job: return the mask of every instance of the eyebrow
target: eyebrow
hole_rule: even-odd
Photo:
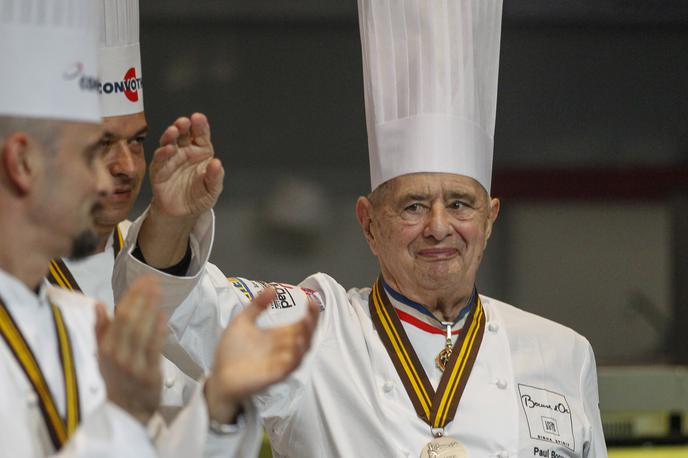
[[[449,191],[443,194],[443,199],[456,199],[475,200],[475,197],[472,193],[459,191]],[[417,193],[408,193],[400,196],[400,201],[406,201],[415,200],[419,201],[430,200],[431,196],[429,194]]]
[[[147,136],[147,135],[149,131],[149,127],[147,126],[145,126],[128,138],[131,139],[129,140],[137,138],[141,136]]]
[[[409,193],[402,195],[399,200],[400,202],[417,201],[425,201],[430,199],[430,196],[428,194],[414,193]]]
[[[86,149],[86,153],[92,153],[103,147],[103,146],[112,142],[116,137],[112,132],[105,131],[98,139],[89,145]]]
[[[445,199],[452,199],[467,200],[471,202],[475,202],[477,200],[475,195],[471,193],[465,192],[455,191],[451,191],[449,192],[448,192],[444,195]]]

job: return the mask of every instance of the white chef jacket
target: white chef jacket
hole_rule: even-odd
[[[94,328],[95,316],[92,302],[87,297],[44,285],[37,295],[14,277],[0,270],[0,294],[36,358],[48,383],[59,413],[64,417],[65,411],[64,385],[54,325],[49,303],[53,303],[61,310],[70,337],[77,375],[81,413],[81,423],[75,434],[57,456],[70,457],[113,457],[134,456],[143,458],[157,455],[145,428],[135,419],[105,398],[105,387],[98,368]],[[0,451],[1,457],[44,457],[55,453],[39,406],[37,394],[3,339],[0,343]]]
[[[169,430],[151,431],[160,448],[164,448],[166,456],[176,456],[182,458],[201,455],[201,452],[179,444],[188,440],[192,444],[197,442],[198,438],[189,439],[189,434],[193,432],[206,440],[203,456],[253,456],[257,452],[258,434],[252,429],[243,428],[246,419],[242,418],[235,433],[219,435],[208,430],[207,406],[201,392],[202,384],[185,373],[166,357],[162,357],[163,385],[160,414],[171,425]],[[77,261],[62,259],[85,295],[105,304],[109,312],[113,313],[115,303],[112,286],[112,274],[115,262],[113,242],[114,233],[110,237],[104,251]],[[199,260],[197,253],[207,253],[211,248],[199,246],[199,242],[209,244],[213,234],[205,235],[209,230],[212,234],[213,216],[209,212],[195,225],[190,238],[190,243],[192,255],[189,270],[199,270],[204,264],[205,258]],[[255,408],[249,403],[245,403],[243,416],[256,417]],[[123,237],[126,238],[131,221],[124,221],[118,224]],[[198,408],[184,412],[181,408],[191,403],[203,403],[202,410]],[[177,319],[177,314],[168,313],[170,325]],[[206,415],[203,419],[194,416],[192,412]],[[215,344],[207,352],[212,355]],[[170,280],[173,284],[177,277],[171,276]],[[193,423],[193,427],[183,425],[189,422]]]
[[[356,457],[360,456],[415,457],[432,438],[430,427],[418,417],[388,354],[372,323],[368,303],[370,288],[346,290],[326,274],[319,273],[309,277],[297,286],[279,285],[287,291],[260,318],[268,326],[293,321],[304,313],[307,295],[316,298],[322,311],[310,350],[299,368],[283,382],[272,386],[255,398],[276,457]],[[570,329],[486,296],[481,296],[486,316],[486,331],[454,420],[445,427],[445,434],[462,442],[472,458],[497,457],[589,457],[602,458],[607,456],[599,413],[596,370],[593,352],[587,340]],[[248,302],[265,284],[239,278],[227,281],[220,270],[211,267],[166,291],[171,305],[175,299],[184,298],[178,308],[188,314],[208,303],[221,304],[220,319],[228,319]],[[442,338],[403,321],[403,326],[433,386],[438,386],[441,373],[434,366],[434,360],[443,345]],[[216,326],[196,320],[174,333],[182,345],[200,360],[204,360],[200,341],[216,337],[203,328]],[[120,289],[138,275],[152,270],[129,255],[129,246],[118,261],[113,278],[115,291]],[[130,231],[138,231],[138,220]]]

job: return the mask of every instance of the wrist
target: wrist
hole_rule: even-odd
[[[164,213],[152,203],[139,232],[137,243],[147,264],[157,269],[165,269],[177,264],[183,259],[189,245],[190,236],[196,222],[197,217],[179,216],[171,216]]]
[[[171,233],[174,232],[187,235],[190,233],[199,217],[199,215],[187,214],[174,214],[166,211],[158,205],[156,200],[154,197],[151,201],[147,219],[152,224],[161,229]]]
[[[239,411],[239,402],[227,396],[223,396],[217,386],[217,380],[212,374],[206,381],[204,388],[204,393],[208,410],[209,419],[218,424],[228,424],[234,421]]]

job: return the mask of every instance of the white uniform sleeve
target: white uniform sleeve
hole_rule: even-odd
[[[105,402],[93,411],[82,423],[73,436],[56,456],[63,458],[90,457],[113,457],[134,456],[143,458],[158,456],[145,428],[136,420],[113,403]]]
[[[581,395],[585,412],[590,424],[591,429],[590,434],[591,440],[588,448],[584,450],[584,457],[597,458],[604,458],[608,457],[603,431],[599,406],[598,385],[595,358],[592,348],[586,340],[587,348],[587,352],[581,373]]]
[[[161,458],[182,458],[203,456],[207,458],[222,457],[246,457],[257,456],[260,445],[260,429],[250,426],[258,423],[257,415],[254,407],[250,403],[246,403],[235,431],[228,434],[216,434],[209,429],[209,421],[207,405],[203,393],[203,383],[199,383],[191,399],[178,414],[168,427],[159,431],[155,438],[156,447]]]
[[[189,375],[197,379],[196,374],[191,374],[185,368],[192,364],[197,366],[201,374],[208,373],[213,363],[215,347],[223,330],[233,315],[240,312],[241,304],[235,300],[227,300],[227,291],[222,289],[229,284],[221,271],[208,262],[214,235],[214,214],[210,211],[202,216],[192,232],[190,240],[192,255],[191,265],[185,277],[173,276],[155,269],[141,262],[132,255],[146,212],[133,223],[128,232],[124,248],[116,261],[113,276],[113,290],[116,302],[130,284],[141,275],[152,274],[159,280],[161,287],[161,305],[169,317],[170,334],[163,354]],[[258,416],[252,402],[247,401],[244,407],[244,425],[235,434],[219,435],[209,432],[207,408],[201,392],[196,393],[164,434],[165,440],[156,442],[160,444],[167,441],[171,455],[160,454],[164,456],[193,456],[178,452],[182,446],[176,443],[174,437],[181,437],[186,425],[205,441],[205,456],[256,456],[260,446],[261,430]]]

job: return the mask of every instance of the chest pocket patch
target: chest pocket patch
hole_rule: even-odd
[[[531,438],[552,443],[565,447],[571,451],[575,451],[575,442],[573,430],[571,411],[566,398],[562,395],[545,389],[519,384],[518,388],[522,407],[526,417]]]

